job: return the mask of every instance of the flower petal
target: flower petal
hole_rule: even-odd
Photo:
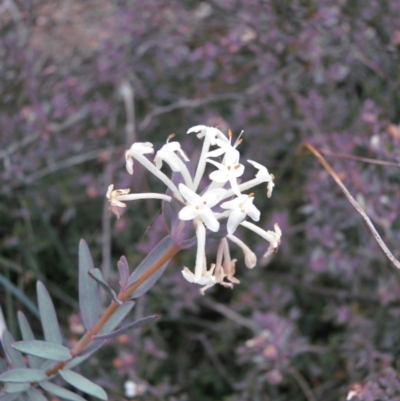
[[[181,209],[178,215],[179,219],[182,220],[193,220],[197,215],[198,217],[198,211],[195,207],[191,205],[187,205]]]
[[[228,234],[233,234],[237,228],[240,223],[245,219],[246,215],[247,214],[241,211],[241,210],[237,208],[238,209],[233,209],[229,216],[227,224],[227,228]]]
[[[203,208],[199,210],[199,215],[206,226],[210,231],[216,232],[219,230],[220,224],[216,218],[213,212],[208,208]]]
[[[183,276],[188,282],[193,283],[194,283],[195,279],[195,275],[186,267],[183,267],[185,268],[181,271]]]

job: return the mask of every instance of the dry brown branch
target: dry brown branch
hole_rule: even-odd
[[[396,268],[400,269],[400,263],[394,256],[388,248],[375,228],[373,224],[369,218],[360,205],[350,193],[345,186],[339,177],[317,149],[312,145],[308,143],[302,145],[300,149],[305,148],[309,150],[318,160],[326,170],[332,177],[341,189],[350,202],[362,217],[366,223],[372,234],[379,245],[389,260],[393,263]]]

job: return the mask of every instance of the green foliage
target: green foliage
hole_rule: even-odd
[[[67,400],[76,401],[83,401],[82,397],[67,390],[50,381],[59,376],[75,388],[102,400],[107,400],[107,394],[101,387],[83,376],[70,370],[80,364],[101,347],[106,339],[115,337],[132,330],[145,326],[155,320],[157,316],[151,316],[129,323],[121,328],[113,331],[118,326],[135,305],[133,301],[122,302],[113,294],[116,300],[117,308],[102,326],[98,336],[91,336],[88,344],[75,358],[70,349],[62,344],[62,337],[55,309],[51,298],[45,286],[38,280],[37,287],[37,296],[41,322],[45,340],[36,340],[25,316],[21,311],[17,314],[23,341],[16,341],[6,329],[3,333],[2,341],[10,366],[8,370],[3,371],[0,375],[0,382],[5,384],[4,393],[0,395],[0,401],[11,401],[12,399],[38,401],[46,400],[45,396],[36,389],[37,385],[47,392]],[[82,239],[79,250],[79,279],[81,314],[86,316],[86,324],[91,327],[97,322],[90,313],[98,314],[100,305],[97,282],[101,281],[103,287],[109,288],[100,274],[94,269],[91,254],[86,244]],[[23,353],[28,357],[29,367],[24,363]],[[95,295],[95,300],[90,299],[87,295]]]

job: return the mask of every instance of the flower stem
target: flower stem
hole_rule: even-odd
[[[123,302],[127,301],[133,292],[145,281],[159,269],[181,249],[176,245],[173,242],[168,249],[147,269],[143,273],[134,283],[119,294],[118,299]],[[71,350],[72,359],[80,354],[86,346],[90,343],[92,339],[103,327],[118,308],[120,305],[113,301],[111,303],[93,327],[86,332],[80,340]],[[46,371],[46,376],[52,376],[65,367],[70,360],[57,363],[54,367]]]

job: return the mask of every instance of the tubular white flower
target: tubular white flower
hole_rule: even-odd
[[[130,149],[126,153],[126,157],[127,163],[126,165],[128,172],[133,173],[133,162],[132,158],[136,160],[142,164],[146,168],[158,178],[173,192],[177,199],[184,201],[178,189],[173,182],[152,163],[144,156],[145,153],[154,153],[153,144],[146,142],[148,143],[136,143],[132,145]]]
[[[235,270],[235,266],[237,259],[231,259],[229,247],[228,242],[226,238],[223,238],[221,241],[223,245],[224,258],[223,265],[224,274],[230,282],[237,284],[241,282],[235,277],[234,278]]]
[[[282,233],[278,224],[274,224],[274,231],[266,231],[255,225],[247,221],[242,221],[241,225],[251,230],[269,242],[271,243],[267,251],[262,257],[265,258],[272,254],[276,252],[280,244],[281,238]]]
[[[233,235],[229,235],[226,237],[236,244],[242,249],[245,259],[245,263],[247,268],[252,268],[256,265],[257,261],[257,258],[254,252],[241,240],[235,236]]]
[[[156,154],[154,161],[155,164],[158,169],[161,169],[164,160],[171,167],[172,171],[181,173],[187,186],[191,189],[193,186],[193,181],[188,169],[185,164],[182,160],[176,153],[177,151],[185,161],[190,161],[182,150],[179,142],[173,141],[175,142],[167,142]]]
[[[234,199],[230,201],[225,202],[221,204],[221,208],[231,210],[228,220],[227,224],[227,228],[228,234],[233,234],[240,223],[245,219],[247,215],[255,221],[259,221],[260,217],[260,212],[253,203],[254,198],[254,194],[246,195],[243,194]]]
[[[114,186],[112,183],[108,188],[106,195],[106,197],[109,201],[110,206],[122,207],[126,207],[126,205],[119,201],[121,200],[117,198],[120,196],[128,194],[130,191],[130,189],[125,189],[113,190]]]
[[[154,193],[129,194],[130,189],[125,189],[113,190],[113,183],[108,188],[106,196],[109,201],[110,206],[110,210],[119,218],[118,208],[125,208],[126,204],[120,201],[127,201],[145,199],[158,199],[165,200],[169,202],[173,199],[169,196],[164,194]]]
[[[126,164],[126,168],[129,174],[133,175],[133,155],[136,154],[141,155],[146,154],[150,154],[154,153],[153,145],[149,142],[138,142],[133,144],[129,150],[125,152]]]
[[[211,145],[217,145],[216,141],[217,137],[221,139],[225,138],[227,142],[228,140],[221,131],[216,128],[212,127],[208,127],[203,125],[199,125],[191,128],[187,131],[187,134],[192,133],[197,133],[197,138],[204,138],[202,150],[199,160],[194,180],[194,184],[193,189],[196,190],[204,174],[206,162],[206,157],[208,152]]]
[[[215,266],[213,264],[210,269],[197,281],[196,280],[195,275],[186,267],[182,270],[182,274],[183,276],[188,282],[198,284],[200,285],[211,286],[215,284],[215,279],[213,276],[213,274]]]
[[[182,208],[178,216],[180,220],[192,220],[198,217],[203,221],[207,228],[214,232],[218,232],[220,224],[211,209],[214,206],[222,199],[226,190],[221,188],[212,190],[207,192],[201,196],[197,194],[182,183],[179,183],[179,189],[181,194],[187,201],[188,205]]]
[[[206,259],[205,251],[206,237],[206,231],[204,226],[203,221],[195,219],[194,223],[196,227],[197,247],[196,255],[195,268],[195,282],[198,282],[201,278],[203,274],[203,270],[206,269],[206,264],[207,266]]]
[[[227,153],[228,152],[235,155],[236,160],[235,163],[238,163],[240,157],[240,153],[236,150],[236,147],[242,142],[240,138],[243,132],[240,134],[238,139],[236,140],[234,145],[231,144],[232,134],[231,130],[228,131],[229,138],[228,140],[225,136],[221,139],[220,137],[216,138],[215,143],[218,147],[219,148],[209,152],[208,152],[206,156],[209,157],[217,157]]]
[[[256,177],[259,181],[260,183],[264,182],[268,182],[267,191],[267,195],[269,199],[271,197],[274,184],[273,179],[274,181],[274,176],[268,172],[267,168],[264,166],[254,161],[248,160],[249,163],[259,170],[256,175]]]
[[[256,175],[256,178],[253,179],[239,185],[239,189],[242,193],[247,190],[264,182],[268,182],[268,192],[267,194],[269,198],[272,194],[272,190],[274,186],[274,176],[268,173],[268,171],[265,167],[258,163],[250,160],[247,161],[259,170]],[[227,198],[234,195],[234,191],[231,189],[225,193],[224,198]]]
[[[244,166],[238,162],[238,157],[235,148],[226,152],[224,159],[222,164],[210,159],[206,159],[206,161],[216,166],[218,170],[211,173],[208,177],[212,180],[223,185],[229,181],[231,185],[232,190],[235,195],[239,196],[240,192],[239,187],[237,182],[237,178],[243,175],[244,170]]]

